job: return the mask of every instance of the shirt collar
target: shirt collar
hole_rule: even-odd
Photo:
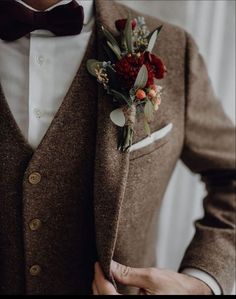
[[[84,9],[84,23],[85,25],[89,23],[93,16],[93,8],[94,0],[75,0],[78,4],[82,5]],[[50,7],[46,10],[44,11],[49,11],[58,6],[67,4],[71,2],[73,0],[63,0],[58,3]],[[17,2],[34,11],[38,11],[37,10],[28,5],[24,2],[21,0],[14,0]]]

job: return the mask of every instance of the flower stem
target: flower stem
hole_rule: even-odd
[[[120,141],[118,145],[118,149],[123,152],[127,152],[130,148],[132,145],[134,133],[134,128],[136,117],[136,111],[137,113],[136,107],[137,106],[133,105],[129,107],[124,111],[126,118],[126,123],[124,127],[123,126],[122,136]]]
[[[127,152],[130,148],[132,146],[134,131],[133,127],[130,125],[126,125],[123,127],[122,136],[122,137],[118,145],[118,149],[123,152]]]

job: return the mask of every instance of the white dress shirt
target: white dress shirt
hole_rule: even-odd
[[[38,30],[31,33],[29,37],[24,37],[14,42],[9,43],[0,41],[0,81],[11,111],[24,137],[35,150],[40,143],[62,102],[74,78],[84,56],[91,33],[94,21],[93,12],[93,0],[80,1],[84,9],[85,16],[83,29],[80,35],[61,37],[57,37],[45,30]],[[71,1],[65,0],[55,5],[47,10],[50,10],[56,6],[65,4]],[[16,0],[29,8],[31,8],[20,0]]]
[[[33,32],[27,37],[23,37],[16,41],[8,43],[0,40],[0,81],[8,104],[17,124],[23,135],[30,145],[36,150],[50,125],[64,98],[76,74],[85,53],[92,30],[94,22],[93,9],[93,0],[82,0],[78,1],[84,8],[85,16],[83,29],[81,34],[74,36],[56,37],[50,32],[43,30],[37,30]],[[183,270],[184,273],[197,278],[205,282],[213,290],[214,294],[221,294],[221,288],[213,277],[202,271],[190,268]],[[72,0],[64,0],[53,6],[48,9],[49,10],[59,5],[64,5]],[[30,9],[35,10],[20,0],[14,0],[24,5]]]

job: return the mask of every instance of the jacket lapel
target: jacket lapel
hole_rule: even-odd
[[[129,153],[122,153],[117,150],[118,128],[110,121],[109,114],[114,109],[109,95],[108,97],[102,87],[99,87],[98,102],[97,136],[96,147],[95,176],[94,202],[95,216],[96,237],[98,257],[106,276],[114,283],[114,281],[110,273],[110,266],[114,251],[116,241],[120,210],[126,186],[129,166]],[[96,0],[97,35],[97,48],[99,49],[98,58],[101,61],[105,60],[101,42],[102,34],[100,29],[102,24],[111,30],[114,30],[114,20],[126,17],[126,13],[121,11],[117,12],[116,5],[113,1]]]
[[[114,251],[116,241],[120,210],[124,196],[129,168],[129,153],[120,153],[117,149],[117,144],[119,132],[116,126],[113,125],[109,118],[110,112],[114,109],[110,97],[106,95],[105,91],[99,87],[98,96],[97,113],[97,129],[96,152],[94,186],[94,209],[97,249],[98,257],[107,278],[114,282],[110,274],[110,266]],[[105,60],[104,53],[102,49],[101,40],[102,34],[100,29],[102,24],[115,33],[114,20],[127,17],[127,13],[124,8],[117,7],[114,1],[99,0],[95,0],[96,6],[97,38],[98,60]],[[47,133],[36,152],[39,153],[42,148],[50,141],[51,131],[56,129],[58,116],[63,112],[63,105],[58,112],[53,123]],[[14,119],[9,109],[6,109],[7,117],[11,119],[12,126],[14,127],[14,132],[18,135],[25,147],[30,148],[26,141],[22,137],[19,130],[14,123]],[[3,94],[0,88],[0,106],[3,107]]]

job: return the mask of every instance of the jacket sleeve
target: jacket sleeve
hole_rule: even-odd
[[[200,174],[203,181],[206,185],[207,194],[204,200],[204,217],[195,223],[196,231],[192,241],[186,251],[180,267],[180,271],[186,268],[195,268],[204,271],[213,277],[220,285],[224,294],[230,294],[233,287],[235,276],[235,226],[236,194],[235,190],[236,184],[235,157],[235,130],[234,126],[224,112],[221,105],[216,99],[207,72],[205,64],[193,39],[187,33],[186,64],[186,95],[185,140],[184,147],[182,153],[182,161],[195,173]]]

